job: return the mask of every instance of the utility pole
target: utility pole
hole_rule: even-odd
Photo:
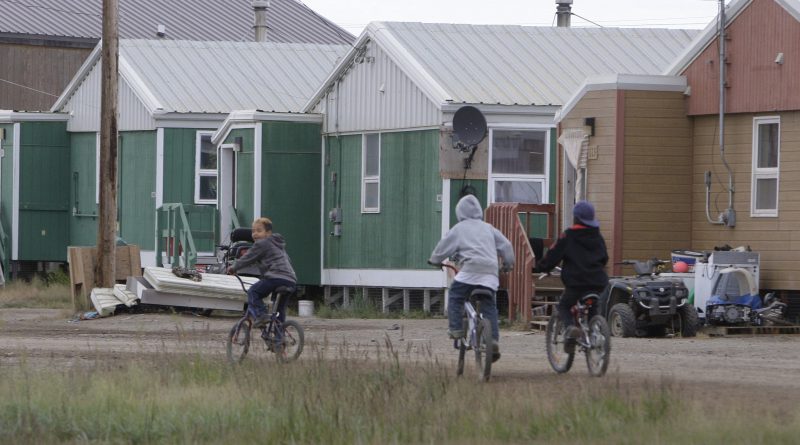
[[[99,217],[97,243],[97,258],[95,274],[95,287],[112,288],[115,282],[116,237],[117,231],[117,150],[118,66],[118,0],[103,0],[103,15],[101,60],[102,70],[101,89],[100,144]]]

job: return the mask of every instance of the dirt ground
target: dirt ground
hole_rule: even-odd
[[[220,315],[202,317],[189,314],[123,314],[101,319],[71,322],[66,311],[41,309],[1,309],[0,314],[0,370],[23,362],[32,366],[72,366],[129,359],[141,355],[196,351],[224,357],[226,335],[236,317]],[[711,388],[739,391],[768,400],[776,396],[786,402],[800,400],[800,335],[768,335],[725,337],[710,337],[702,334],[692,339],[673,338],[643,339],[612,338],[612,359],[606,379],[634,379],[665,380],[707,391]],[[404,360],[438,360],[444,363],[454,362],[456,354],[446,336],[446,321],[442,319],[408,320],[384,319],[326,319],[296,318],[304,327],[306,334],[306,357],[322,354],[340,354],[345,350],[360,357],[373,358],[386,352],[387,339]],[[554,375],[545,357],[544,333],[502,329],[500,342],[502,357],[493,368],[493,380],[529,378],[551,379]],[[578,356],[569,377],[582,378],[589,376],[584,361]]]

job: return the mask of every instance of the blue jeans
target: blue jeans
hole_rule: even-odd
[[[499,340],[498,314],[495,291],[483,286],[471,285],[457,281],[453,281],[449,291],[448,304],[448,315],[449,329],[452,331],[460,331],[466,327],[463,327],[464,305],[466,299],[474,289],[478,288],[485,289],[492,291],[492,297],[480,297],[480,309],[485,319],[489,320],[491,324],[492,336],[496,341]]]
[[[289,287],[293,289],[296,287],[296,283],[283,279],[273,278],[271,279],[261,279],[252,285],[247,291],[248,297],[248,309],[254,317],[259,317],[265,314],[267,309],[263,299],[270,294],[276,289],[281,286]],[[285,309],[287,304],[288,296],[284,296],[278,303],[278,305],[274,310],[279,312],[279,318],[281,322],[285,321]]]

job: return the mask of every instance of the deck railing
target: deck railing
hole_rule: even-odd
[[[535,292],[534,276],[532,271],[536,261],[529,239],[533,233],[544,233],[543,244],[550,245],[556,236],[555,213],[555,204],[493,203],[486,209],[486,221],[493,225],[507,237],[513,246],[516,259],[516,264],[514,270],[506,274],[500,274],[501,286],[508,291],[508,320],[518,320],[528,322],[531,318],[531,302]],[[542,219],[546,220],[544,230],[540,227]]]
[[[165,263],[174,266],[180,266],[193,269],[197,261],[198,253],[196,241],[205,241],[217,239],[216,227],[217,213],[215,207],[208,206],[185,205],[181,203],[165,203],[156,211],[156,264],[162,267]],[[190,220],[194,221],[196,225],[209,230],[201,230],[190,225]]]

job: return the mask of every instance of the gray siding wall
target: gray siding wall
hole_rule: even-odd
[[[374,42],[370,42],[363,63],[354,63],[336,87],[327,93],[316,107],[315,112],[326,113],[323,132],[327,133],[415,128],[437,126],[441,124],[441,115],[437,104],[433,103]]]

